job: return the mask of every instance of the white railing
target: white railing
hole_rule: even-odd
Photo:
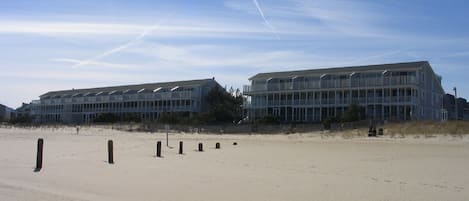
[[[360,78],[360,77],[348,79],[339,79],[311,81],[296,81],[282,83],[274,82],[265,84],[261,84],[247,85],[243,86],[243,91],[245,92],[271,91],[294,90],[314,89],[321,88],[333,88],[366,87],[382,86],[395,85],[402,85],[417,84],[417,80],[415,76],[387,76],[383,77],[376,77]]]

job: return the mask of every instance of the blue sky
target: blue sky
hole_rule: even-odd
[[[207,78],[214,77],[224,86],[239,88],[248,83],[248,77],[260,72],[276,71],[428,60],[436,72],[443,76],[443,87],[450,93],[453,86],[458,86],[460,96],[469,97],[469,90],[467,78],[469,58],[469,2],[461,0],[436,1],[426,0],[392,1],[388,0],[280,0],[172,1],[143,0],[139,1],[109,0],[96,1],[92,0],[17,0],[0,2],[0,103],[16,108],[23,102],[29,102],[47,91],[115,85]]]

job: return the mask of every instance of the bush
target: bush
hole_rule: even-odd
[[[331,128],[332,123],[336,123],[338,122],[336,118],[332,117],[328,117],[324,119],[323,122],[323,126],[325,130],[330,130]]]
[[[203,124],[224,123],[230,123],[237,122],[242,119],[242,108],[243,98],[241,94],[233,96],[233,95],[229,93],[217,86],[212,89],[208,94],[206,98],[209,110],[207,112],[199,114],[197,118],[198,122]]]
[[[10,119],[9,123],[14,124],[27,124],[32,123],[32,118],[29,116],[20,116]]]
[[[104,113],[100,114],[95,120],[94,118],[94,122],[99,123],[113,123],[118,122],[120,118],[116,115],[112,113]]]
[[[193,124],[197,122],[198,121],[194,118],[190,118],[190,117],[189,113],[170,113],[166,114],[163,114],[158,120],[159,123],[168,124]]]
[[[280,123],[280,118],[277,116],[265,116],[259,119],[257,119],[255,123],[260,124],[276,124]]]
[[[137,113],[129,113],[131,114],[127,114],[122,117],[122,121],[127,122],[141,122],[141,118],[139,114]]]

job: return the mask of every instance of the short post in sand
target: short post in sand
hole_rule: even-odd
[[[157,157],[161,157],[161,141],[157,141],[157,146],[156,155]]]
[[[199,152],[203,152],[203,145],[204,144],[200,143],[198,145],[198,150]]]
[[[233,142],[233,144],[235,147],[238,143],[237,142]]]
[[[215,145],[216,150],[217,149],[220,149],[220,143],[218,141]]]
[[[108,140],[108,162],[109,164],[113,164],[114,163],[113,156],[113,142],[112,140]]]
[[[35,171],[40,171],[42,169],[43,149],[43,139],[41,138],[38,139],[37,148],[37,153],[36,166]]]
[[[180,141],[179,144],[179,154],[183,154],[183,141]]]
[[[169,147],[169,138],[168,140],[169,130],[170,126],[167,124],[165,124],[166,136],[166,146]]]
[[[376,137],[376,128],[375,130],[373,126],[370,126],[369,128],[368,137]]]

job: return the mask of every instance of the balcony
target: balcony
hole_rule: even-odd
[[[246,85],[243,86],[243,92],[247,94],[255,92],[272,91],[297,90],[318,89],[318,88],[325,89],[347,88],[368,87],[374,87],[394,85],[409,85],[418,84],[417,80],[415,76],[385,76],[383,77],[360,77],[349,79],[329,79],[305,81],[279,82],[270,82],[266,84],[262,84]]]

